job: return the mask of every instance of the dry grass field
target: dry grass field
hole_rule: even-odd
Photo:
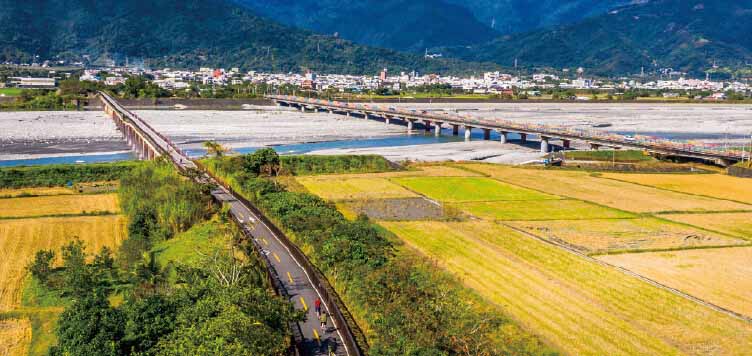
[[[0,320],[0,356],[13,356],[26,355],[28,351],[31,340],[32,333],[31,322],[27,319],[7,319],[3,320]]]
[[[446,202],[494,201],[503,200],[526,201],[533,200],[560,199],[558,197],[504,183],[493,179],[482,177],[416,177],[412,178],[395,178],[391,180],[431,199]]]
[[[630,270],[666,285],[741,314],[752,317],[752,262],[752,248],[746,247],[692,250],[599,256],[599,259]]]
[[[481,176],[478,173],[446,165],[426,164],[409,165],[410,170],[388,172],[376,173],[339,174],[333,175],[317,175],[311,177],[324,178],[344,179],[355,178],[387,178],[410,177],[464,177]]]
[[[684,225],[668,222],[653,218],[638,218],[640,219],[574,220],[544,221],[517,221],[507,223],[511,226],[525,231],[541,238],[564,244],[584,253],[595,254],[623,251],[631,251],[707,247],[712,246],[728,246],[749,244],[748,241],[701,230]]]
[[[75,191],[73,189],[64,187],[28,187],[30,188],[6,189],[0,189],[0,197],[5,198],[11,197],[16,197],[26,195],[44,196],[51,195],[56,195],[75,194]]]
[[[657,187],[663,189],[738,201],[752,204],[752,184],[749,184],[749,179],[741,178],[718,174],[630,174],[604,173],[603,177],[616,180]]]
[[[325,199],[335,201],[365,199],[378,199],[397,198],[416,197],[416,194],[384,178],[359,178],[339,179],[315,177],[300,177],[296,180],[301,183],[308,191]]]
[[[496,224],[487,222],[433,222],[381,222],[383,226],[395,233],[410,245],[434,259],[482,295],[506,310],[508,314],[558,348],[571,355],[748,355],[752,345],[752,324],[731,317],[619,272]]]
[[[529,169],[495,165],[479,164],[463,164],[462,167],[481,172],[502,181],[552,194],[583,200],[627,211],[641,213],[651,213],[677,211],[729,211],[752,210],[752,205],[705,197],[686,194],[593,176],[586,172],[578,171],[547,170]]]
[[[708,229],[747,239],[752,241],[752,213],[710,213],[706,214],[664,214],[660,217],[667,219]]]
[[[563,199],[561,200],[543,200],[519,202],[515,201],[473,202],[450,204],[454,208],[484,219],[491,220],[556,220],[569,219],[573,220],[588,219],[603,219],[634,218],[633,214],[577,200]]]
[[[117,194],[98,194],[96,195],[62,195],[18,198],[0,199],[0,218],[17,217],[24,217],[87,213],[108,211],[109,212],[119,212],[119,207]]]
[[[0,251],[3,251],[3,258],[0,262],[0,311],[7,311],[19,305],[22,282],[26,274],[25,267],[32,258],[35,252],[41,249],[52,249],[57,250],[76,236],[86,243],[87,252],[93,253],[105,246],[114,248],[118,246],[125,236],[125,218],[117,215],[101,216],[59,217],[0,220]]]

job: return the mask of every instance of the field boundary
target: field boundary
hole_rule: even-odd
[[[636,278],[673,294],[732,317],[748,323],[752,324],[752,317],[747,316],[725,308],[686,293],[678,289],[670,287],[654,280],[622,267],[616,266],[577,251],[565,245],[549,240],[538,237],[538,236],[512,226],[502,223],[501,225],[521,234],[556,247],[587,260],[608,268],[613,268],[629,276]],[[738,247],[745,247],[743,246],[735,246]]]

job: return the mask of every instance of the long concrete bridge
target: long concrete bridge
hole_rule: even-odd
[[[142,159],[155,159],[159,157],[165,157],[181,171],[197,171],[201,173],[196,178],[199,182],[211,184],[216,187],[211,193],[215,200],[230,207],[230,213],[245,235],[250,237],[267,268],[268,276],[277,293],[289,299],[296,308],[305,312],[306,320],[290,326],[296,343],[292,355],[329,355],[330,345],[336,355],[345,356],[360,356],[362,352],[345,317],[346,310],[340,308],[341,302],[326,279],[310,262],[298,247],[251,203],[235,192],[217,177],[213,176],[193,161],[167,138],[154,129],[144,120],[126,109],[107,93],[100,92],[99,95],[106,113],[112,118],[123,133],[126,139]],[[329,327],[321,328],[314,307],[316,299],[322,300],[322,309],[329,314]]]
[[[745,152],[737,150],[719,150],[712,146],[692,144],[637,135],[633,137],[593,130],[586,130],[548,125],[520,123],[508,120],[479,118],[471,116],[448,113],[430,113],[426,111],[403,109],[364,103],[354,103],[289,96],[272,95],[267,97],[278,105],[298,108],[302,111],[321,111],[358,117],[383,119],[387,124],[399,122],[407,127],[408,132],[413,131],[419,122],[427,133],[432,130],[436,136],[442,135],[442,127],[451,127],[453,135],[458,136],[462,127],[466,141],[471,139],[472,130],[482,130],[484,139],[489,141],[492,132],[499,132],[500,142],[507,143],[511,133],[519,134],[521,143],[526,143],[531,136],[536,136],[540,142],[541,153],[550,152],[552,141],[558,141],[563,149],[570,149],[572,141],[581,141],[592,149],[607,148],[620,149],[625,148],[642,150],[658,155],[689,158],[707,161],[726,166],[742,160]]]

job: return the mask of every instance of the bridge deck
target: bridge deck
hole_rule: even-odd
[[[344,325],[334,325],[334,319],[329,316],[325,330],[321,328],[314,307],[315,299],[322,300],[322,309],[330,315],[337,306],[324,298],[321,291],[315,287],[311,277],[299,261],[282,241],[283,237],[278,235],[244,201],[222,186],[213,178],[206,174],[200,179],[218,185],[211,193],[219,201],[229,204],[231,214],[254,239],[254,243],[271,266],[278,288],[300,310],[304,310],[307,317],[305,321],[298,323],[299,329],[292,332],[302,338],[300,345],[304,355],[327,355],[330,344],[337,355],[359,355],[359,351],[349,349],[343,342],[343,332],[349,332]],[[198,169],[196,163],[172,145],[167,138],[161,135],[142,119],[127,110],[105,93],[100,93],[106,105],[110,105],[119,112],[127,116],[137,128],[160,149],[162,154],[167,154],[173,163],[181,170]]]

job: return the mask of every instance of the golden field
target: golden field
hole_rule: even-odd
[[[603,265],[521,234],[497,224],[488,222],[432,222],[380,222],[383,226],[396,234],[408,244],[435,260],[486,298],[500,306],[515,319],[567,354],[577,355],[746,355],[752,347],[752,324],[737,319],[716,311]]]
[[[119,212],[119,207],[117,194],[99,194],[95,195],[62,195],[31,197],[0,199],[0,218],[15,217],[23,217],[89,213],[96,212]]]
[[[416,194],[384,178],[359,178],[337,179],[317,177],[300,177],[296,180],[305,187],[308,191],[325,199],[334,201],[364,199],[378,199],[397,198],[416,197]]]
[[[57,217],[0,220],[0,251],[3,251],[3,258],[0,262],[0,311],[7,311],[17,306],[19,302],[22,283],[26,273],[25,267],[39,249],[52,249],[59,253],[59,248],[76,237],[80,238],[86,245],[88,253],[95,253],[104,246],[108,246],[114,249],[122,242],[126,233],[124,216],[116,215],[99,216]]]
[[[578,171],[548,170],[518,168],[505,166],[482,164],[463,164],[459,166],[483,173],[502,181],[552,194],[583,200],[627,211],[639,213],[649,213],[680,211],[691,211],[695,212],[710,211],[752,211],[752,205],[700,196],[691,195],[594,176],[586,172]]]
[[[752,240],[752,213],[709,213],[707,214],[662,214],[661,217],[669,220],[692,225],[711,230],[731,235],[740,237],[745,239]]]
[[[26,355],[31,341],[32,332],[31,323],[28,319],[6,319],[4,320],[0,320],[0,356],[11,356]]]
[[[398,171],[377,173],[365,173],[343,174],[317,175],[308,177],[314,177],[324,179],[374,178],[387,178],[410,177],[464,177],[481,176],[478,173],[467,170],[445,165],[429,164],[418,164],[411,165],[409,170]]]
[[[716,174],[630,174],[604,173],[603,177],[616,180],[652,186],[662,189],[707,196],[743,202],[752,204],[752,184],[749,184],[749,179],[735,177],[726,175]]]
[[[7,189],[7,188],[0,189],[0,197],[14,197],[26,195],[44,196],[49,195],[56,195],[75,194],[75,191],[73,189],[64,187],[32,187],[28,188]]]
[[[752,318],[752,260],[752,248],[746,247],[707,249],[600,256],[599,259],[614,265],[625,268],[663,284],[727,309],[734,311]]]
[[[707,247],[714,246],[728,246],[750,244],[747,241],[697,229],[685,225],[668,222],[653,218],[637,218],[639,219],[569,220],[545,221],[515,221],[507,224],[541,238],[564,244],[583,253],[598,254],[620,251],[629,251]]]
[[[573,220],[588,219],[602,219],[633,218],[633,214],[577,200],[562,199],[557,200],[513,201],[473,202],[459,203],[449,205],[459,210],[487,220],[556,220],[569,219]]]

